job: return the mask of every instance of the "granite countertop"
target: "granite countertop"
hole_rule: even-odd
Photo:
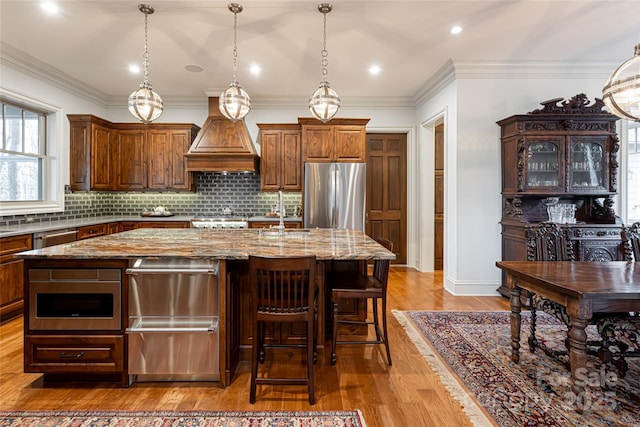
[[[176,229],[152,228],[150,229],[138,229],[20,253],[15,257],[27,259],[111,259],[155,257],[234,259],[247,259],[249,255],[262,256],[298,256],[315,255],[320,260],[348,260],[395,259],[395,255],[380,245],[364,233],[356,230],[332,229],[291,230],[282,237],[270,233],[261,234],[259,229]]]
[[[0,237],[6,237],[50,231],[68,228],[72,228],[107,223],[127,221],[149,221],[153,222],[180,221],[189,221],[194,217],[191,215],[148,217],[144,217],[139,215],[129,216],[115,216],[102,216],[56,221],[38,222],[23,224],[12,226],[0,226]],[[278,222],[279,218],[274,218],[263,216],[248,217],[248,222],[261,222],[265,221],[274,222]],[[284,221],[302,221],[302,217],[286,217]]]

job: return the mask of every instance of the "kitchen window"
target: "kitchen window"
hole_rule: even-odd
[[[64,211],[64,194],[61,174],[62,166],[58,159],[59,149],[57,145],[61,114],[60,110],[38,101],[0,89],[0,216],[23,214],[31,214]]]
[[[7,103],[0,103],[0,127],[2,131],[2,146],[0,150],[0,201],[43,201],[43,180],[46,149],[45,138],[46,118],[44,114]]]

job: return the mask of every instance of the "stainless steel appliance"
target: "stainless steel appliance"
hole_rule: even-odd
[[[38,249],[55,245],[72,242],[77,240],[77,230],[74,228],[65,228],[67,229],[62,229],[44,232],[34,233],[33,240],[34,249]]]
[[[228,217],[199,217],[191,219],[191,224],[192,228],[226,229],[233,228],[248,228],[248,218],[243,217],[226,216]]]
[[[29,269],[29,329],[36,330],[117,330],[122,329],[121,296],[121,269],[92,269]]]
[[[149,381],[196,380],[219,381],[219,294],[218,261],[202,259],[137,259],[127,271],[129,277],[129,326],[126,330],[128,337],[128,370],[132,381]]]
[[[305,228],[344,228],[364,231],[364,227],[366,192],[366,163],[305,163],[304,209],[303,210]]]

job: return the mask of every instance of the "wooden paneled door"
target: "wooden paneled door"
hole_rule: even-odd
[[[393,247],[396,257],[395,264],[406,264],[407,257],[406,253],[407,183],[407,154],[406,134],[367,133],[366,138],[366,193],[367,203],[365,232],[372,237],[383,237],[393,242]]]
[[[435,198],[434,203],[434,270],[442,270],[443,266],[444,214],[444,124],[440,124],[435,127],[434,138],[435,153],[434,170],[434,194]]]

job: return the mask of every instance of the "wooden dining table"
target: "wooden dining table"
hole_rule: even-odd
[[[521,291],[525,289],[565,306],[570,319],[571,327],[569,333],[569,352],[572,382],[572,390],[577,398],[584,396],[584,387],[591,373],[587,372],[587,335],[585,329],[595,312],[621,312],[640,311],[640,262],[620,262],[499,261],[495,264],[506,273],[508,287],[510,294],[511,318],[510,316],[512,361],[518,363],[520,358],[521,300]]]

